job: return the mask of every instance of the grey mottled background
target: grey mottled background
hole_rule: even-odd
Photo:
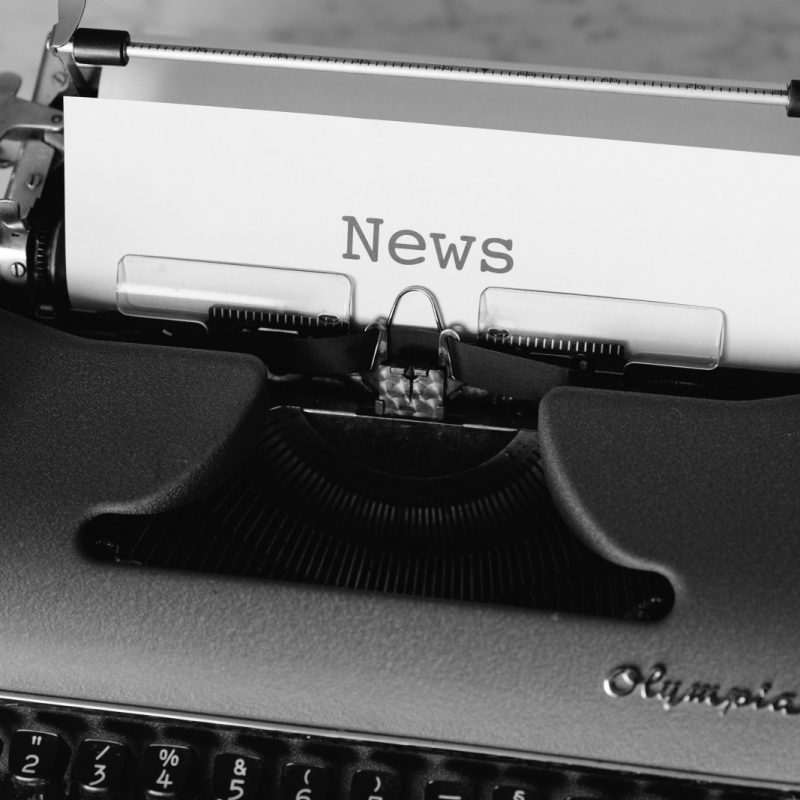
[[[144,38],[147,34],[211,44],[257,46],[272,43],[308,44],[403,53],[464,57],[550,65],[785,82],[792,77],[800,77],[800,2],[789,0],[275,0],[229,0],[213,3],[208,0],[90,0],[86,24],[123,27]],[[11,69],[23,73],[29,92],[34,73],[38,50],[56,15],[56,0],[0,0],[0,70]]]

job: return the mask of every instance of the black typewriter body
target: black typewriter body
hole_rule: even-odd
[[[55,151],[43,193],[34,185],[23,267],[4,272],[0,352],[0,796],[27,798],[279,798],[287,800],[639,800],[800,797],[800,586],[797,575],[800,451],[800,388],[797,376],[722,370],[701,381],[670,370],[616,370],[554,352],[521,353],[502,338],[481,348],[536,364],[529,398],[488,391],[415,397],[408,407],[380,383],[457,378],[460,362],[443,361],[440,332],[384,328],[357,345],[372,365],[381,345],[388,372],[352,377],[288,377],[274,364],[316,342],[326,358],[346,333],[320,322],[212,311],[208,329],[71,312],[65,299],[58,134],[44,137]],[[38,105],[60,114],[52,77],[62,64],[48,55],[40,79]],[[99,39],[100,59],[120,41]],[[7,249],[14,230],[5,216]]]

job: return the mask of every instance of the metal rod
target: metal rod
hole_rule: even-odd
[[[126,50],[130,59],[162,59],[240,65],[253,65],[393,77],[407,77],[563,89],[645,95],[663,97],[765,104],[787,107],[788,90],[777,86],[741,87],[705,82],[691,82],[550,72],[386,60],[225,49],[206,49],[201,47],[144,43],[131,43]]]

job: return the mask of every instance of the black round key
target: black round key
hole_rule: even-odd
[[[351,786],[350,800],[400,800],[402,787],[402,781],[398,775],[384,772],[361,770],[354,775]]]
[[[282,800],[327,800],[331,792],[332,786],[332,779],[330,770],[322,767],[292,763],[284,768],[281,790]]]
[[[523,785],[502,785],[495,787],[492,796],[492,800],[539,800],[541,794],[535,788]]]
[[[213,776],[212,782],[215,800],[249,800],[256,797],[260,787],[263,770],[261,759],[229,753],[218,756],[214,761]]]
[[[42,787],[59,782],[63,777],[68,759],[67,746],[57,734],[30,730],[22,730],[14,733],[11,740],[9,755],[9,770],[15,782],[32,786]]]
[[[142,775],[145,792],[148,798],[169,800],[183,798],[188,795],[193,787],[193,779],[194,753],[190,748],[171,744],[155,744],[148,747],[144,756]]]
[[[127,781],[128,751],[124,745],[118,743],[100,740],[86,740],[79,746],[72,772],[72,779],[80,789],[90,791],[98,797],[102,797],[124,787]]]
[[[428,783],[425,790],[425,800],[473,800],[474,792],[472,786],[446,781],[433,781]]]

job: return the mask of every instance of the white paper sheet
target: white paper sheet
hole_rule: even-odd
[[[725,364],[800,369],[800,316],[796,309],[800,277],[792,262],[792,232],[800,197],[800,160],[796,156],[280,112],[125,101],[67,98],[67,271],[70,299],[77,308],[116,308],[117,263],[128,254],[331,271],[350,275],[355,283],[354,314],[361,324],[387,314],[397,293],[410,284],[424,284],[438,296],[447,323],[476,328],[480,293],[489,285],[717,307],[727,316]],[[346,216],[354,219],[366,237],[363,243]],[[377,253],[369,254],[377,230]]]

